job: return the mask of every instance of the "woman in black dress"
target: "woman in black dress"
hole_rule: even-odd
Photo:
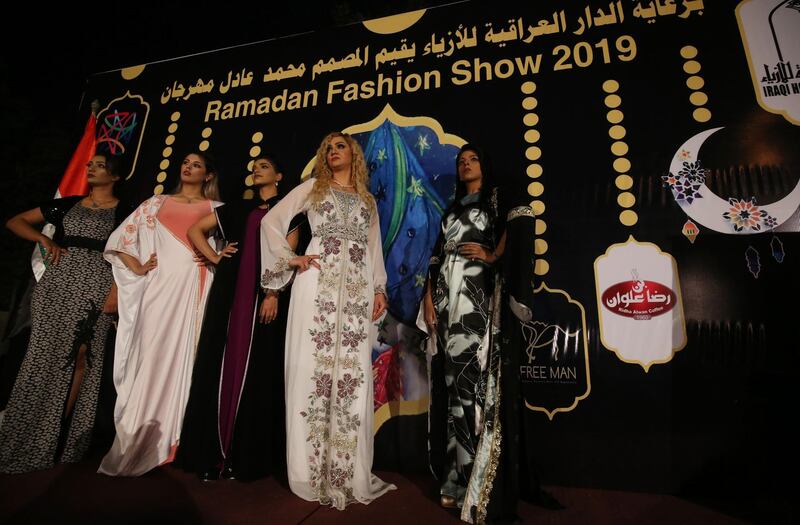
[[[199,263],[216,265],[216,271],[203,324],[176,464],[184,469],[195,472],[205,481],[223,477],[249,480],[284,471],[285,457],[283,369],[283,346],[288,298],[281,293],[264,294],[260,286],[260,221],[279,200],[278,187],[283,171],[275,156],[263,155],[253,161],[253,184],[258,193],[255,200],[224,204],[190,228],[189,237],[197,249]],[[215,229],[227,245],[218,255],[207,242],[208,233]],[[300,225],[306,218],[302,215],[293,225],[287,238],[294,249],[297,245]]]

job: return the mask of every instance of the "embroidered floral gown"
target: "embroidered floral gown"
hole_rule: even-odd
[[[295,256],[284,237],[295,214],[306,212],[313,236],[305,253],[319,254],[319,270],[313,267],[297,275],[292,286],[285,350],[287,456],[288,480],[293,492],[304,499],[343,508],[353,502],[368,503],[395,487],[371,474],[373,455],[373,384],[371,372],[372,312],[375,293],[385,293],[386,276],[382,255],[379,223],[374,204],[368,206],[355,194],[331,189],[321,202],[312,205],[308,198],[314,183],[313,178],[301,184],[280,201],[262,220],[262,250],[262,286],[267,289],[281,289],[289,283],[294,273],[286,263]]]

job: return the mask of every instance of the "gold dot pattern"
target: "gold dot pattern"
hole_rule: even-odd
[[[612,168],[618,174],[615,179],[615,186],[621,191],[617,197],[617,204],[623,208],[630,208],[634,206],[636,200],[633,194],[627,191],[633,186],[633,180],[628,173],[631,168],[631,162],[626,156],[629,151],[629,146],[623,140],[627,133],[623,123],[624,119],[624,114],[622,110],[622,99],[619,93],[620,84],[617,80],[609,79],[603,83],[602,90],[607,94],[604,98],[604,104],[609,110],[606,115],[607,120],[611,125],[609,129],[609,137],[614,140],[610,147],[611,153],[616,157],[612,162]],[[634,226],[638,219],[634,211],[626,209],[623,213],[630,212],[634,215],[620,215],[620,222],[627,226]]]
[[[701,70],[701,66],[699,62],[693,60],[685,62],[683,68],[686,73],[693,75],[697,73]]]
[[[251,137],[251,141],[253,144],[249,151],[250,158],[246,166],[247,172],[248,173],[244,180],[244,184],[249,189],[244,190],[242,199],[249,200],[253,199],[255,194],[254,190],[249,188],[249,187],[253,186],[254,182],[252,174],[255,160],[262,152],[262,148],[260,145],[264,138],[263,132],[257,131]]]
[[[633,185],[633,179],[628,175],[619,175],[615,180],[616,187],[621,190],[626,190],[630,189]]]
[[[618,141],[611,144],[611,150],[614,155],[620,156],[624,156],[628,151],[628,145],[624,142]]]
[[[631,208],[635,203],[635,198],[633,194],[629,192],[623,192],[618,195],[617,201],[620,207],[627,208]]]
[[[621,212],[619,218],[621,223],[626,226],[631,226],[635,225],[638,221],[638,216],[635,211],[631,210],[626,210]]]
[[[692,114],[694,119],[698,122],[703,123],[708,122],[711,118],[711,112],[707,108],[703,107],[702,108],[698,108],[694,110]]]
[[[619,88],[619,83],[615,80],[611,79],[604,82],[602,88],[604,92],[609,93],[615,93]]]
[[[619,125],[613,125],[609,130],[609,136],[615,140],[619,140],[623,139],[626,135],[626,130],[623,126]]]
[[[620,173],[625,173],[629,171],[631,167],[630,161],[627,158],[621,157],[614,160],[613,165],[614,170]]]
[[[689,101],[695,108],[692,112],[692,116],[695,121],[700,123],[704,123],[710,120],[712,115],[710,110],[706,107],[709,99],[706,93],[700,90],[704,87],[705,83],[703,77],[698,75],[702,68],[701,63],[697,60],[698,52],[697,48],[690,45],[686,45],[680,49],[680,56],[686,60],[683,65],[683,71],[689,75],[686,81],[686,85],[692,92],[689,97]]]
[[[210,147],[211,143],[209,139],[213,133],[213,129],[210,127],[205,127],[201,132],[201,136],[203,140],[199,143],[198,148],[199,151],[203,152],[207,151]]]
[[[704,79],[699,76],[690,76],[686,82],[687,87],[693,90],[700,90],[704,85]]]
[[[158,195],[164,192],[164,183],[168,176],[166,171],[170,164],[170,159],[173,153],[173,145],[176,139],[176,133],[179,127],[178,121],[180,120],[182,114],[178,111],[174,111],[170,116],[170,123],[167,128],[168,133],[164,141],[166,146],[162,151],[162,159],[159,164],[159,172],[156,177],[157,184],[153,190],[153,195]]]
[[[528,166],[526,171],[527,175],[532,178],[537,178],[541,176],[543,172],[543,167],[539,164],[532,164]]]
[[[607,115],[607,119],[610,123],[614,124],[618,124],[622,122],[624,118],[624,114],[619,109],[614,109],[609,111]]]
[[[540,148],[535,146],[532,146],[526,150],[526,156],[529,160],[533,161],[537,160],[542,157],[541,156],[542,153]]]
[[[524,137],[526,142],[532,144],[533,144],[539,141],[540,137],[540,132],[534,129],[530,130],[526,131]]]
[[[705,105],[708,101],[708,96],[704,92],[696,91],[691,94],[689,98],[691,103],[696,106],[701,106]]]
[[[621,102],[621,96],[614,94],[610,94],[605,99],[605,105],[610,108],[616,108],[620,106]]]
[[[523,123],[527,126],[532,127],[537,125],[539,120],[538,114],[534,113],[527,113],[523,118]]]
[[[538,197],[542,195],[544,191],[544,185],[539,182],[532,182],[528,187],[528,192],[530,196]]]
[[[536,98],[531,96],[532,97],[526,97],[523,101],[522,105],[524,109],[529,110],[529,111],[535,109],[538,103],[537,99]]]
[[[540,162],[542,155],[542,150],[539,146],[531,145],[539,143],[541,136],[540,130],[535,129],[539,122],[539,116],[532,112],[538,105],[538,101],[533,95],[536,91],[537,87],[534,81],[527,81],[521,84],[520,90],[523,95],[522,106],[527,112],[523,118],[523,123],[528,128],[524,133],[524,141],[530,145],[525,150],[525,157],[530,163],[526,170],[527,176],[533,179],[539,179],[543,173],[543,168]],[[537,180],[528,184],[528,194],[537,199],[529,203],[536,217],[535,224],[535,234],[539,236],[543,235],[547,228],[546,223],[542,218],[546,210],[545,203],[540,199],[545,191],[545,186],[541,181]],[[548,243],[540,238],[535,240],[535,253],[537,257],[534,270],[537,275],[545,275],[549,270],[549,263],[542,257],[548,252]]]

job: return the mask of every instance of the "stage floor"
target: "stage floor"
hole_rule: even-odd
[[[157,523],[184,524],[251,524],[255,523],[306,524],[368,523],[379,525],[421,525],[459,522],[455,512],[439,508],[434,481],[424,474],[402,474],[391,472],[377,472],[383,479],[393,482],[398,488],[369,505],[354,504],[342,512],[302,500],[291,493],[286,485],[272,478],[246,483],[233,480],[202,482],[195,476],[171,467],[162,467],[140,478],[112,478],[94,473],[99,462],[98,458],[71,465],[62,465],[50,470],[20,475],[0,475],[0,522],[9,525],[14,523],[149,524]],[[762,520],[718,505],[702,504],[667,495],[591,489],[546,487],[566,508],[562,510],[550,510],[524,503],[519,504],[523,523],[560,524],[584,523],[643,524],[739,524]]]

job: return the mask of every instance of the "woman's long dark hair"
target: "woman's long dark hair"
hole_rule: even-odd
[[[495,184],[491,163],[489,158],[479,146],[468,143],[461,147],[456,157],[455,163],[456,167],[456,188],[454,200],[445,215],[451,211],[461,206],[460,200],[467,195],[466,184],[458,177],[458,166],[460,158],[465,152],[470,151],[475,153],[478,158],[480,164],[482,176],[480,192],[480,207],[488,211],[492,208],[489,200],[492,196]]]

